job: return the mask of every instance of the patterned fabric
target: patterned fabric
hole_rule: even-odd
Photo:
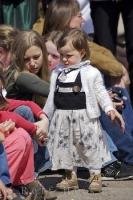
[[[74,166],[85,167],[89,169],[100,169],[104,163],[109,161],[111,159],[105,139],[102,133],[100,123],[98,119],[88,119],[87,115],[86,110],[82,109],[83,110],[68,110],[70,111],[62,110],[56,110],[52,119],[51,124],[49,131],[49,138],[48,147],[52,160],[52,165],[53,163],[52,170],[63,169],[73,169]]]

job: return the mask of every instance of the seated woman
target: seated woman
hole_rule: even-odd
[[[46,127],[45,124],[47,124],[48,120],[47,117],[41,108],[35,103],[31,101],[27,101],[11,99],[4,98],[6,91],[4,88],[4,82],[1,70],[0,71],[0,87],[1,95],[0,99],[1,99],[0,107],[0,111],[7,111],[14,112],[18,114],[25,119],[30,122],[35,126],[37,126],[37,134],[41,134],[41,132],[45,132]],[[37,142],[39,144],[38,148],[34,141],[34,143],[36,148],[35,153],[35,168],[36,172],[44,171],[45,170],[51,167],[51,163],[49,159],[49,154],[47,148],[42,141],[38,141],[37,136],[37,135],[33,137]],[[48,137],[44,138],[47,139],[47,138]],[[41,123],[41,128],[40,126]],[[27,125],[27,122],[26,123]]]
[[[33,183],[35,179],[34,174],[34,166],[33,149],[32,142],[29,136],[29,135],[24,129],[20,128],[15,128],[15,123],[10,120],[2,123],[0,123],[0,133],[4,135],[5,139],[4,138],[3,145],[1,142],[0,145],[1,152],[0,157],[1,162],[0,169],[0,179],[5,185],[10,186],[12,182],[13,187],[14,186],[24,185],[28,187]],[[17,198],[17,197],[10,188],[2,187],[2,188],[1,199],[5,198],[6,199],[17,199],[22,199],[21,196]],[[40,195],[39,192],[38,195]],[[1,185],[2,186],[2,182]]]
[[[56,199],[56,196],[50,196],[48,192],[46,190],[37,179],[35,181],[34,166],[34,154],[32,141],[30,135],[22,128],[17,128],[15,127],[15,123],[11,121],[4,121],[6,122],[2,122],[0,127],[1,132],[4,134],[5,138],[3,143],[7,157],[7,160],[9,168],[9,172],[11,179],[12,184],[15,188],[15,189],[19,190],[22,195],[26,197],[30,195],[32,195],[32,199],[38,199],[42,200],[45,198],[48,200]],[[1,122],[1,118],[0,121]]]
[[[4,147],[2,143],[3,142],[5,137],[4,136],[3,130],[1,130],[2,128],[0,124],[0,164],[1,162],[0,167],[0,200],[3,199],[8,199],[8,200],[10,199],[15,200],[15,199],[17,200],[17,196],[11,188],[11,182],[9,172],[7,160],[6,153]],[[7,122],[5,127],[8,131],[8,128],[11,122]]]

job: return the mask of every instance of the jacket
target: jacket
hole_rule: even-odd
[[[99,104],[103,110],[107,113],[108,111],[113,110],[113,104],[109,96],[107,91],[104,86],[102,76],[99,70],[88,64],[89,63],[88,61],[86,62],[87,61],[83,62],[83,68],[82,66],[80,70],[82,86],[86,96],[86,107],[89,118],[93,119],[94,118],[98,118],[100,115],[100,111]],[[46,113],[50,120],[52,120],[51,119],[56,108],[54,104],[54,93],[56,86],[56,80],[58,75],[60,71],[60,69],[56,69],[58,70],[54,70],[51,76],[51,80],[50,91],[49,95],[43,110]]]
[[[121,77],[123,74],[123,69],[122,64],[118,61],[117,60],[111,52],[111,51],[106,48],[95,43],[90,41],[88,41],[89,46],[90,50],[90,58],[91,64],[102,72],[103,74],[108,75],[112,77]]]

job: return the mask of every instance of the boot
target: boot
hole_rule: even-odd
[[[57,196],[53,193],[55,192],[50,191],[52,192],[50,192],[47,190],[45,188],[40,182],[41,181],[37,180],[33,181],[32,183],[28,184],[28,187],[31,192],[33,191],[34,194],[34,190],[36,193],[38,189],[38,194],[37,198],[38,196],[37,200],[39,199],[39,200],[43,199],[41,200],[53,200],[57,199]],[[39,197],[40,194],[40,199]]]
[[[57,199],[57,196],[53,193],[55,192],[50,192],[46,190],[44,186],[41,184],[39,180],[34,180],[33,182],[23,186],[21,186],[21,193],[25,196],[26,200],[53,200]]]
[[[64,178],[61,182],[56,185],[57,190],[61,190],[66,191],[71,190],[75,190],[79,188],[78,183],[78,181],[76,173],[71,171],[66,171],[65,177]]]
[[[88,191],[91,193],[100,193],[102,191],[102,187],[101,174],[95,175],[97,174],[92,173],[94,174],[90,174],[89,182],[89,186]]]

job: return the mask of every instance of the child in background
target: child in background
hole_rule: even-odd
[[[44,36],[44,40],[46,47],[48,55],[48,65],[49,71],[51,71],[57,67],[58,64],[59,66],[60,60],[60,55],[57,49],[57,44],[59,39],[62,35],[63,32],[61,31],[52,31],[51,33],[47,34]]]
[[[66,169],[66,178],[57,184],[57,189],[64,190],[73,189],[77,189],[78,185],[76,173],[74,169],[78,166],[88,168],[90,172],[90,177],[89,192],[102,192],[101,173],[101,168],[103,163],[109,161],[111,158],[103,136],[101,126],[99,121],[100,111],[98,103],[111,119],[114,120],[116,116],[115,110],[113,108],[112,102],[103,84],[102,76],[99,71],[91,66],[88,59],[89,55],[89,50],[87,40],[87,36],[81,31],[77,29],[73,29],[65,32],[58,43],[58,48],[64,68],[62,71],[55,69],[52,74],[50,92],[44,110],[51,121],[49,129],[49,140],[48,145],[53,165],[52,170],[62,169]]]

